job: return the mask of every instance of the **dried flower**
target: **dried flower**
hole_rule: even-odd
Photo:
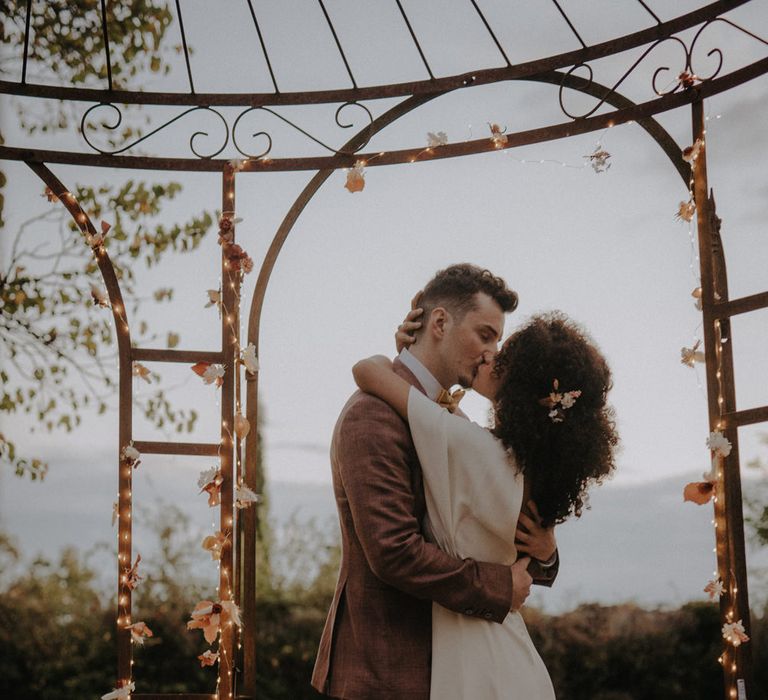
[[[224,254],[231,270],[238,271],[242,270],[245,274],[249,272],[253,269],[253,262],[249,255],[239,245],[232,243],[223,245]]]
[[[223,482],[223,477],[220,471],[217,467],[213,467],[208,470],[202,472],[198,480],[198,485],[201,493],[204,492],[208,493],[208,504],[210,508],[220,504],[220,496],[221,486]]]
[[[236,497],[235,504],[238,509],[242,509],[248,507],[254,503],[258,504],[261,500],[260,496],[247,486],[243,484],[236,488],[235,499]]]
[[[256,356],[256,349],[254,343],[250,343],[242,350],[241,357],[242,361],[245,366],[247,371],[251,373],[256,373],[259,369],[259,364],[258,359]]]
[[[698,76],[687,71],[681,71],[678,76],[678,81],[680,85],[684,88],[690,88],[699,80]]]
[[[497,149],[501,148],[508,143],[508,136],[505,134],[506,128],[502,129],[497,123],[490,123],[489,126],[491,133],[490,141]]]
[[[204,599],[197,604],[191,614],[191,619],[187,624],[187,629],[202,629],[206,641],[210,644],[214,642],[218,634],[221,621],[222,605]]]
[[[723,638],[735,647],[737,647],[751,639],[747,636],[741,619],[736,622],[723,624],[722,633]]]
[[[95,284],[91,282],[90,289],[91,297],[94,305],[103,308],[109,308],[110,306],[108,298],[106,294]]]
[[[153,637],[153,631],[147,626],[145,622],[140,621],[127,626],[126,629],[129,629],[131,633],[131,640],[135,643],[144,645],[145,638],[149,638]]]
[[[611,157],[611,154],[602,148],[598,142],[593,153],[584,156],[584,158],[588,159],[593,170],[597,173],[605,172],[611,167],[611,163],[608,162]]]
[[[692,221],[696,209],[694,200],[691,198],[688,202],[682,201],[680,202],[678,211],[676,214],[676,219],[683,221],[690,222]]]
[[[731,453],[732,446],[729,440],[719,431],[710,432],[710,435],[706,442],[708,448],[717,456],[726,457]]]
[[[240,218],[236,218],[230,213],[224,213],[219,220],[219,234],[218,243],[225,247],[234,243],[234,226],[243,220]]]
[[[133,445],[132,440],[129,444],[123,447],[120,454],[122,460],[132,468],[136,468],[140,463],[141,453]]]
[[[702,311],[703,307],[702,300],[702,291],[701,287],[697,287],[692,291],[691,295],[695,300],[694,304],[697,310]]]
[[[102,232],[94,234],[86,233],[85,237],[87,244],[93,248],[97,248],[103,245],[106,236],[112,225],[102,220],[100,223],[101,231]]]
[[[48,202],[55,202],[59,201],[58,196],[54,193],[50,187],[46,187],[42,196],[46,198]]]
[[[138,377],[151,384],[150,373],[149,369],[140,363],[135,360],[132,365],[132,375]]]
[[[115,523],[116,523],[119,516],[119,505],[117,501],[115,501],[114,503],[113,501],[113,506],[111,524],[114,528]]]
[[[209,362],[199,362],[191,367],[192,371],[199,375],[203,380],[206,385],[214,384],[218,387],[222,386],[225,369],[222,365],[207,363]]]
[[[682,152],[682,158],[687,162],[691,164],[692,168],[695,167],[695,162],[704,146],[704,143],[702,139],[698,138],[691,146],[685,148]]]
[[[127,588],[134,590],[143,578],[138,572],[138,567],[141,560],[141,557],[138,553],[135,562],[126,572],[124,582]]]
[[[135,682],[131,681],[124,685],[117,687],[112,691],[101,696],[101,700],[121,700],[129,698],[132,692],[135,691]]]
[[[705,362],[705,353],[697,349],[701,346],[701,340],[697,340],[692,348],[685,347],[681,348],[681,363],[690,367],[694,367],[696,361],[701,363]]]
[[[210,650],[206,650],[205,652],[197,657],[201,664],[201,667],[212,666],[218,661],[219,657],[219,653],[215,651],[215,653]]]
[[[213,560],[220,560],[223,546],[227,540],[227,537],[221,531],[217,531],[214,535],[210,535],[205,537],[202,542],[202,548],[210,553]]]
[[[548,414],[553,423],[563,422],[565,417],[564,410],[571,408],[575,403],[576,399],[581,395],[581,390],[575,390],[567,392],[559,392],[559,382],[556,378],[553,382],[553,391],[546,397],[539,400],[539,404],[551,409]]]
[[[353,167],[347,170],[347,174],[345,188],[351,193],[362,191],[365,186],[365,174],[364,172],[365,162],[361,160],[358,160]]]
[[[187,624],[187,629],[202,629],[206,640],[210,645],[216,638],[222,624],[233,623],[238,626],[242,626],[239,610],[232,600],[227,600],[216,603],[204,599],[198,603],[191,614],[192,619]]]
[[[699,505],[703,505],[711,500],[715,492],[715,484],[710,481],[705,481],[701,482],[692,482],[686,485],[683,492],[684,502],[689,501]]]
[[[437,148],[441,146],[447,145],[448,139],[446,132],[440,131],[436,133],[428,132],[427,136],[428,148]]]
[[[199,476],[197,483],[198,488],[203,489],[204,487],[215,479],[219,471],[219,469],[216,465],[206,470],[202,471]]]
[[[719,599],[723,595],[724,591],[724,587],[722,581],[718,578],[709,581],[703,590],[709,595],[710,600]]]
[[[221,308],[222,300],[221,290],[216,290],[210,289],[205,291],[208,297],[208,303],[206,303],[205,308],[207,308],[215,305]]]

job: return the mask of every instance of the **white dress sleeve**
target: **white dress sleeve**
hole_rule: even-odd
[[[430,528],[438,545],[455,556],[481,558],[486,561],[515,560],[514,534],[522,500],[523,481],[514,464],[508,457],[502,445],[489,431],[466,419],[452,414],[412,387],[408,402],[408,422],[422,469]]]

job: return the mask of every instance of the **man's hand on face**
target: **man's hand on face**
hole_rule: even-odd
[[[518,552],[524,553],[544,563],[552,558],[557,548],[554,531],[554,526],[546,528],[542,525],[541,519],[534,501],[530,499],[527,504],[530,511],[531,518],[522,511],[519,516],[515,539]]]
[[[533,579],[527,570],[531,558],[527,556],[516,561],[511,567],[513,586],[512,600],[510,610],[515,611],[522,607],[529,594]]]

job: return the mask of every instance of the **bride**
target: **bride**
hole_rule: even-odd
[[[358,362],[352,371],[359,388],[388,402],[408,423],[423,471],[427,508],[425,530],[443,550],[455,556],[512,565],[525,545],[514,538],[523,503],[535,502],[532,515],[541,527],[552,527],[572,515],[579,517],[586,502],[588,486],[601,482],[614,468],[614,451],[618,441],[612,410],[605,402],[612,376],[605,360],[585,332],[560,312],[536,316],[507,340],[495,358],[489,357],[479,370],[472,388],[493,402],[494,426],[489,430],[452,413],[431,400],[392,371],[391,361],[379,355]],[[431,699],[550,700],[555,697],[549,674],[533,644],[519,612],[510,612],[502,625],[460,614],[433,603]]]

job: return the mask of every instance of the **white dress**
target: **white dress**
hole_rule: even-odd
[[[427,531],[442,550],[458,557],[511,565],[517,558],[514,536],[523,498],[523,479],[500,442],[486,429],[461,417],[451,414],[412,387],[408,402],[408,421],[422,468],[428,516]],[[433,602],[432,615],[432,643],[431,700],[553,700],[555,696],[549,674],[531,640],[522,617],[516,612],[508,614],[503,624],[453,612]]]

